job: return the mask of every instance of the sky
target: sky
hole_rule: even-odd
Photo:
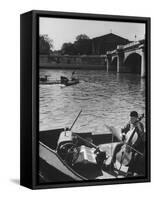
[[[60,50],[64,42],[69,42],[73,43],[75,40],[76,36],[80,35],[81,34],[85,34],[91,38],[91,39],[95,37],[101,36],[112,32],[112,33],[133,41],[143,39],[145,36],[145,24],[143,23],[139,23],[117,22],[107,21],[87,20],[58,18],[40,17],[39,26],[39,33],[40,35],[44,34],[48,35],[49,38],[53,40],[53,41],[54,50]],[[136,39],[135,37],[136,34]]]

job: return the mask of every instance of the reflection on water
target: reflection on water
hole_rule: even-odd
[[[145,113],[145,80],[140,78],[140,76],[133,74],[119,74],[115,73],[96,70],[76,70],[76,74],[81,79],[79,84],[67,87],[63,87],[60,85],[40,85],[40,130],[45,130],[61,128],[66,126],[70,127],[80,110],[81,109],[83,110],[79,118],[73,127],[73,131],[93,131],[93,133],[99,133],[108,132],[105,128],[105,124],[116,126],[118,128],[123,127],[128,120],[129,112],[135,110],[140,113]],[[63,75],[69,77],[71,76],[72,70],[40,70],[40,75],[50,75],[49,80],[59,80],[60,76]]]

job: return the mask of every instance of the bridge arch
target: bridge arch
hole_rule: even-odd
[[[124,65],[126,69],[126,71],[132,73],[137,74],[141,74],[141,55],[138,53],[133,53],[129,55],[128,55],[125,60],[124,63]]]

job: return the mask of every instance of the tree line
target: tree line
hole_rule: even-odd
[[[51,52],[52,54],[53,44],[53,40],[48,37],[48,35],[40,35],[39,38],[39,53],[41,54],[50,55]]]
[[[59,52],[62,55],[81,55],[85,54],[88,55],[92,54],[92,43],[90,38],[85,34],[81,34],[76,37],[74,42],[72,44],[71,42],[65,43],[62,46]],[[44,54],[51,55],[49,54],[53,53],[53,40],[48,37],[48,35],[41,35],[39,38],[39,50],[40,54]]]

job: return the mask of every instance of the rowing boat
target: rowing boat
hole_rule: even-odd
[[[41,183],[48,182],[57,182],[72,181],[95,180],[99,180],[119,178],[125,177],[127,173],[127,167],[118,167],[121,169],[115,168],[114,170],[106,167],[108,163],[111,160],[114,149],[119,142],[112,134],[99,134],[95,135],[90,132],[84,133],[75,133],[68,130],[60,129],[56,129],[58,130],[41,131],[39,137],[39,175]],[[96,152],[98,148],[99,148],[99,153]]]
[[[61,84],[61,81],[59,80],[49,80],[45,81],[40,81],[40,84],[43,85],[50,85]]]
[[[69,86],[74,85],[79,83],[79,80],[77,79],[73,79],[75,80],[69,80],[68,82],[64,83],[65,86]]]
[[[65,76],[61,76],[61,84],[64,84],[66,86],[75,85],[73,84],[78,84],[79,83],[79,79],[75,78],[74,78],[70,80],[66,77]]]
[[[64,81],[60,80],[48,80],[44,81],[40,80],[40,84],[43,85],[50,85],[61,84],[67,86],[69,86],[74,85],[79,83],[79,79],[75,79],[73,80]]]

